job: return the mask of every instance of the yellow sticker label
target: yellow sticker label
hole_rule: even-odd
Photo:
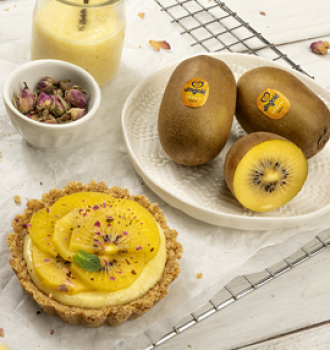
[[[280,92],[272,88],[268,88],[261,93],[260,94],[257,99],[257,105],[260,111],[270,118],[277,120],[283,118],[287,114],[290,109],[290,101]]]
[[[203,79],[199,78],[192,78],[185,83],[182,89],[181,98],[182,101],[186,106],[196,108],[203,106],[207,101],[209,94],[209,86],[208,82]]]

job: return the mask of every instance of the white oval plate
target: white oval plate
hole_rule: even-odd
[[[190,167],[176,164],[167,157],[160,144],[157,130],[159,106],[167,83],[174,69],[181,61],[165,67],[154,73],[141,82],[132,92],[126,101],[122,113],[122,127],[124,137],[130,158],[135,169],[149,187],[160,197],[174,207],[199,220],[216,225],[245,230],[261,230],[286,228],[305,224],[320,217],[330,210],[330,143],[318,154],[308,161],[309,167],[309,174],[302,190],[294,199],[282,207],[267,213],[256,213],[242,207],[232,195],[225,183],[223,168],[226,153],[232,144],[245,133],[234,119],[230,137],[225,147],[217,158],[205,165]],[[330,96],[328,91],[311,79],[300,73],[276,63],[259,57],[229,53],[209,55],[222,60],[230,67],[236,79],[248,70],[261,66],[273,66],[285,69],[295,75],[314,91],[330,107]]]

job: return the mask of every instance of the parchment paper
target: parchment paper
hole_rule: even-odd
[[[0,107],[0,267],[0,326],[5,332],[5,338],[0,340],[6,343],[11,350],[29,349],[73,349],[86,350],[92,347],[102,350],[115,348],[122,349],[138,349],[148,345],[148,330],[155,329],[160,333],[167,332],[172,324],[204,303],[220,288],[238,274],[257,271],[285,257],[288,249],[274,249],[278,247],[288,247],[294,251],[328,226],[325,219],[306,226],[288,230],[255,232],[231,230],[202,223],[171,207],[149,190],[134,170],[127,154],[121,131],[121,111],[126,98],[137,84],[151,73],[171,62],[199,51],[190,47],[172,25],[169,16],[161,12],[154,0],[128,0],[127,5],[127,31],[121,66],[115,78],[102,89],[102,103],[96,119],[77,141],[58,151],[42,151],[29,147],[13,127],[1,102]],[[59,319],[40,312],[38,305],[25,295],[8,263],[9,255],[6,238],[11,229],[11,221],[17,213],[23,212],[27,199],[38,198],[53,188],[61,188],[73,180],[87,183],[92,179],[105,182],[109,186],[128,188],[132,194],[144,194],[153,202],[159,203],[166,216],[169,226],[179,232],[179,241],[183,244],[184,254],[181,260],[181,275],[171,286],[169,294],[143,317],[114,328],[87,329],[83,327],[67,325]],[[6,75],[16,67],[29,59],[29,51],[32,16],[34,0],[18,1],[4,0],[0,2],[0,85],[1,95]],[[149,39],[167,41],[171,46],[171,50],[156,51],[149,44]],[[21,196],[22,204],[15,204],[14,195]],[[203,279],[196,279],[196,273],[203,273]],[[138,16],[138,12],[145,12],[144,20]],[[263,254],[265,248],[272,253]]]

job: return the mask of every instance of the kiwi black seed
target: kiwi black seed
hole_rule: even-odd
[[[265,161],[260,163],[258,170],[253,170],[251,174],[251,181],[253,185],[259,187],[267,192],[272,193],[279,186],[284,186],[288,183],[285,180],[288,178],[289,174],[286,169],[286,167],[281,166],[278,161],[273,165],[273,161]],[[263,180],[265,170],[274,170],[278,173],[279,179],[275,181],[271,182]]]

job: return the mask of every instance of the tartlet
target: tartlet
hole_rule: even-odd
[[[14,231],[9,234],[7,241],[11,253],[10,264],[16,275],[23,289],[32,299],[36,301],[43,310],[50,315],[59,317],[65,322],[72,324],[81,324],[88,327],[117,326],[130,319],[134,319],[142,315],[146,312],[167,294],[169,285],[178,277],[180,270],[178,261],[182,254],[182,245],[176,240],[177,232],[169,228],[164,215],[157,204],[151,204],[147,198],[142,195],[130,196],[129,190],[116,187],[108,188],[104,182],[97,183],[92,180],[87,186],[77,182],[72,182],[62,189],[54,189],[43,195],[41,200],[33,199],[28,201],[27,206],[23,213],[16,216],[12,223]],[[24,243],[29,239],[29,229],[31,220],[34,214],[46,208],[47,212],[60,198],[80,192],[95,192],[110,195],[116,199],[131,200],[137,203],[151,214],[164,237],[164,250],[166,254],[164,261],[164,267],[159,278],[154,285],[137,298],[121,305],[90,307],[66,305],[62,302],[54,299],[53,295],[45,293],[46,288],[38,288],[36,281],[28,267],[28,259],[26,259],[26,247]]]

